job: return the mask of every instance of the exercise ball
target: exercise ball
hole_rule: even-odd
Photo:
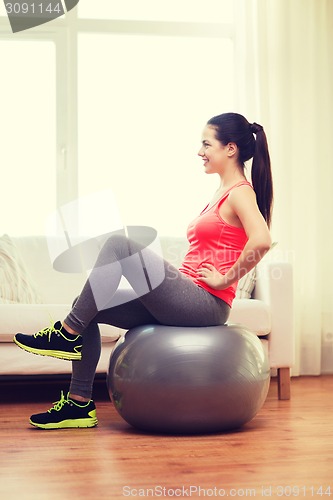
[[[155,325],[146,325],[130,329],[116,344],[111,356],[107,376],[107,384],[110,397],[117,411],[124,420],[132,426],[145,431],[163,433],[206,433],[226,431],[238,428],[251,420],[263,405],[268,391],[270,379],[270,370],[267,356],[259,339],[254,333],[239,325],[229,325],[206,327],[182,327]]]

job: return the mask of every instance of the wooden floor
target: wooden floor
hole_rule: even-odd
[[[273,379],[267,400],[258,415],[240,431],[224,434],[193,436],[157,436],[141,433],[129,427],[116,413],[109,401],[97,401],[99,425],[96,429],[43,431],[32,428],[27,422],[29,414],[46,410],[45,402],[8,402],[1,405],[0,434],[0,498],[8,500],[49,500],[104,499],[160,497],[203,498],[240,497],[273,498],[289,497],[330,499],[333,495],[333,376],[293,378],[292,382],[292,400],[280,402],[276,397],[276,383]]]

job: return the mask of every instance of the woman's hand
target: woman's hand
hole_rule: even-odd
[[[221,290],[226,288],[229,286],[225,279],[224,275],[223,275],[212,265],[208,263],[202,263],[200,267],[197,270],[197,280],[205,283],[212,288],[217,290]]]

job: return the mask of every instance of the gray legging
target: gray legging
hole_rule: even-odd
[[[74,303],[71,311],[65,320],[66,324],[83,335],[82,360],[72,362],[72,377],[70,387],[70,393],[91,399],[95,373],[101,350],[101,344],[98,323],[104,323],[126,329],[145,324],[158,324],[178,326],[199,327],[225,324],[229,316],[230,308],[226,303],[199,286],[160,256],[141,244],[122,235],[114,235],[107,240],[99,254],[97,260],[81,293]],[[129,283],[132,289],[118,289],[122,275]]]

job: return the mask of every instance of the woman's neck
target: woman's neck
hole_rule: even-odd
[[[229,175],[220,175],[220,184],[217,191],[220,192],[226,191],[228,189],[239,182],[247,180],[244,174],[238,171],[233,173],[230,172]]]

